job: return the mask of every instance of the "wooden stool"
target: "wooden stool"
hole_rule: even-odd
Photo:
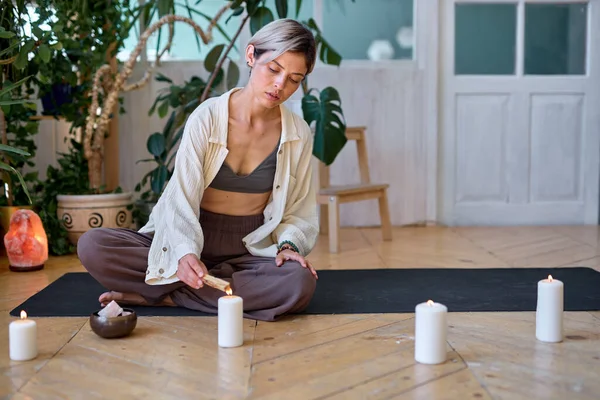
[[[320,189],[317,198],[320,205],[320,233],[329,234],[329,243],[330,253],[338,253],[340,248],[339,235],[339,205],[345,203],[374,199],[378,199],[383,240],[392,240],[392,232],[387,195],[388,184],[374,184],[370,182],[367,151],[365,139],[365,133],[366,127],[347,127],[346,132],[347,139],[356,141],[361,182],[359,184],[330,186],[329,167],[319,161],[319,183]]]

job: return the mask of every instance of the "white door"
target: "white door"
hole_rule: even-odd
[[[442,223],[452,225],[597,224],[599,207],[600,147],[600,0],[557,1],[491,0],[468,1],[442,0],[442,54],[441,99],[442,127],[440,209]]]

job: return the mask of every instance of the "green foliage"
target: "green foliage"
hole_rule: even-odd
[[[54,86],[61,84],[70,84],[72,100],[59,106],[56,114],[63,116],[67,121],[72,123],[72,129],[85,126],[86,120],[91,99],[91,92],[94,74],[99,67],[107,62],[108,58],[114,56],[122,47],[141,11],[140,9],[130,10],[128,0],[41,0],[38,10],[40,19],[46,22],[51,28],[47,34],[49,46],[50,62],[39,67],[39,82],[40,96],[48,95]]]
[[[28,101],[24,98],[19,97],[22,93],[22,88],[23,84],[29,80],[29,77],[26,77],[14,83],[9,79],[3,79],[0,88],[0,106],[2,107],[2,111],[6,114],[10,114],[11,106],[14,105],[21,105],[25,104],[31,109],[35,110],[35,106],[32,102]],[[16,91],[17,96],[14,95]]]
[[[48,52],[50,48],[48,32],[41,29],[42,21],[31,21],[27,12],[27,6],[35,6],[34,2],[29,0],[3,2],[2,12],[0,12],[0,60],[2,60],[0,78],[0,87],[4,86],[5,81],[15,82],[17,86],[25,85],[27,90],[33,93],[32,89],[37,83],[37,74],[39,70],[39,66],[49,62]],[[23,29],[27,22],[31,22],[31,33],[29,34]]]
[[[337,90],[331,87],[328,87],[321,91],[318,98],[310,93],[317,89],[312,89],[302,98],[302,107],[304,118],[309,125],[314,121],[316,125],[313,153],[316,157],[327,165],[331,164],[347,142],[345,133],[346,127],[341,106],[341,99]]]
[[[21,0],[12,2],[6,2],[0,13],[0,81],[0,125],[6,129],[0,129],[2,146],[0,154],[0,187],[6,189],[0,199],[0,205],[28,205],[32,203],[30,190],[37,180],[37,173],[21,174],[24,168],[34,169],[33,159],[37,150],[33,137],[38,131],[38,123],[30,119],[36,112],[36,106],[33,100],[39,66],[48,62],[50,46],[47,32],[41,29],[42,21],[30,21],[26,6],[34,6],[33,1]],[[26,22],[31,22],[31,32],[26,32],[24,28]]]
[[[32,203],[30,192],[32,187],[37,181],[37,172],[32,172],[22,175],[23,168],[35,169],[33,158],[38,150],[33,137],[38,133],[38,122],[29,119],[36,113],[35,103],[25,103],[2,106],[6,123],[6,142],[9,148],[2,152],[2,157],[5,165],[1,168],[9,173],[2,173],[0,177],[0,186],[4,187],[4,183],[8,184],[9,192],[0,198],[0,205],[28,205]],[[0,145],[0,150],[4,149]]]
[[[215,69],[218,61],[225,47],[224,43],[215,46],[210,50],[205,59],[204,64],[206,70],[212,73]]]
[[[273,14],[269,8],[262,6],[264,7],[258,7],[255,12],[251,14],[250,23],[250,29],[252,36],[259,30],[266,25],[274,20]]]
[[[275,1],[277,13],[279,18],[286,18],[288,13],[288,1],[286,0],[277,0]]]

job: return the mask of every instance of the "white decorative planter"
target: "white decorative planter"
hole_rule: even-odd
[[[128,193],[85,195],[58,195],[57,215],[60,220],[62,220],[68,232],[70,241],[76,245],[78,240],[81,235],[90,229],[99,227],[114,228],[130,228],[132,224],[132,213],[128,208],[133,202],[133,193],[127,192]]]

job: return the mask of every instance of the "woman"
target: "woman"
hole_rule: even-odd
[[[243,298],[246,317],[270,322],[285,314],[303,310],[310,302],[316,286],[317,273],[305,257],[312,250],[318,235],[318,222],[315,192],[311,180],[312,134],[305,121],[282,105],[298,88],[314,66],[316,55],[314,37],[308,29],[294,20],[282,19],[266,25],[251,38],[245,52],[250,78],[246,87],[233,89],[218,97],[206,100],[188,118],[176,158],[173,175],[150,216],[148,223],[141,230],[97,228],[86,232],[78,241],[78,254],[82,263],[92,276],[110,291],[101,295],[99,300],[103,306],[114,300],[122,304],[179,306],[216,314],[218,299],[225,293],[203,284],[202,277],[208,274],[228,280],[235,294]]]

